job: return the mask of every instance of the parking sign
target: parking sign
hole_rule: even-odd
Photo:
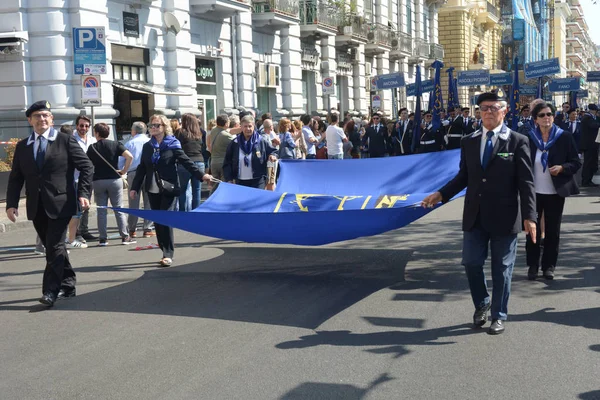
[[[106,74],[106,52],[105,27],[81,27],[79,28],[73,28],[73,42],[74,64],[74,73],[79,75],[86,74]]]

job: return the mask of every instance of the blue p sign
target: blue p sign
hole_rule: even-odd
[[[93,49],[97,48],[97,44],[96,31],[94,28],[81,28],[76,30],[75,44],[76,48],[85,49]]]

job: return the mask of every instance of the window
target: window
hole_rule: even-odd
[[[142,82],[146,82],[146,71],[145,67],[132,65],[113,64],[113,80],[121,80]]]
[[[430,34],[429,29],[429,8],[425,7],[423,9],[423,38],[427,41],[429,41]]]
[[[407,24],[406,22],[407,29],[407,33],[412,36],[412,5],[411,0],[406,0],[406,12]]]

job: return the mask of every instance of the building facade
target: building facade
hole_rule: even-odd
[[[382,99],[380,109],[390,115],[392,108],[392,91],[371,92],[371,76],[395,72],[403,73],[408,84],[414,81],[415,65],[425,67],[424,80],[432,73],[427,70],[432,61],[443,58],[443,50],[437,43],[439,0],[85,0],[3,0],[0,5],[0,51],[0,74],[0,140],[27,135],[30,130],[23,114],[28,105],[42,98],[52,103],[56,124],[72,123],[78,114],[92,114],[91,108],[82,106],[82,75],[75,72],[73,27],[104,27],[107,61],[105,70],[100,71],[102,104],[93,107],[95,122],[107,122],[119,134],[128,132],[132,122],[146,121],[153,112],[177,117],[188,111],[201,116],[205,124],[220,112],[237,113],[243,107],[260,113],[271,112],[276,118],[284,116],[297,117],[303,113],[322,114],[333,108],[356,115],[369,114],[372,95],[379,94]],[[332,77],[336,91],[331,95],[323,95],[323,79]],[[414,102],[398,89],[396,96],[402,105]]]

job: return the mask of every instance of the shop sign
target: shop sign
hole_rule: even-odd
[[[214,60],[196,59],[196,67],[195,72],[197,81],[210,82],[216,82],[216,64]]]
[[[133,37],[138,38],[140,34],[139,29],[139,15],[134,13],[123,12],[123,23],[124,35],[127,37]]]

